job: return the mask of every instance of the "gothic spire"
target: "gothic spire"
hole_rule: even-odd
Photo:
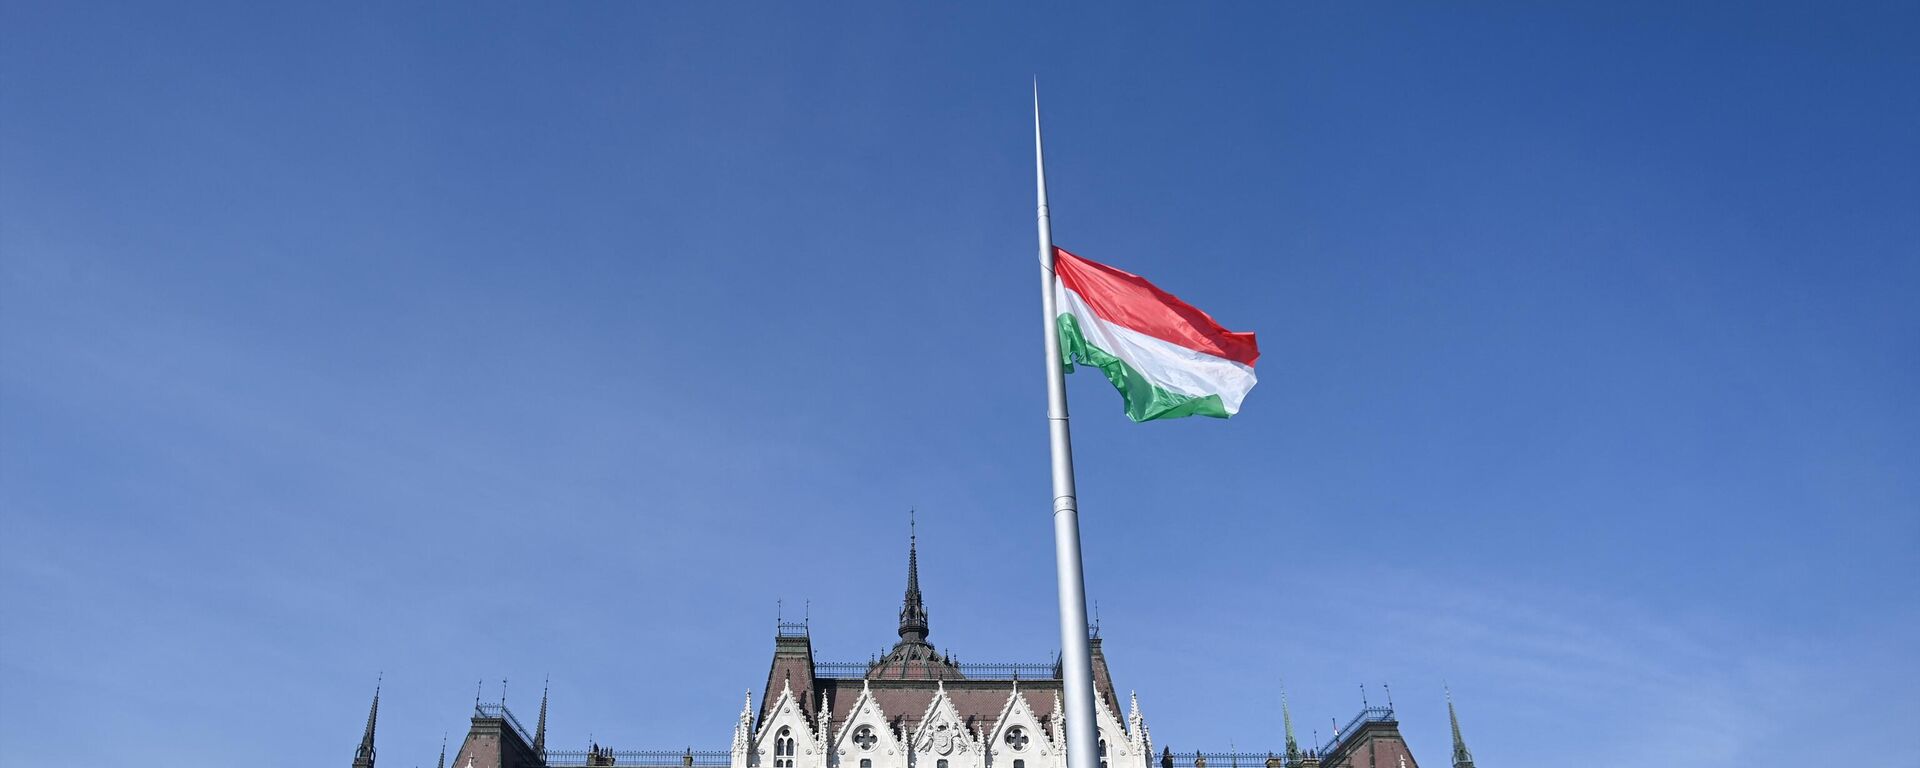
[[[545,751],[544,747],[546,734],[546,729],[548,698],[547,686],[543,683],[543,691],[532,748],[533,752],[544,757]]]
[[[443,740],[437,764],[437,768],[445,768],[446,738],[443,733]]]
[[[1290,766],[1297,764],[1302,757],[1296,739],[1290,715],[1290,711],[1285,691],[1283,686],[1281,691],[1283,720],[1285,735],[1285,763]]]
[[[907,585],[899,615],[899,640],[886,655],[869,667],[868,675],[877,678],[958,679],[963,676],[955,662],[928,643],[928,615],[919,583],[917,545],[917,530],[910,529]]]
[[[357,749],[353,764],[354,768],[373,768],[375,761],[375,750],[374,746],[380,691],[380,684],[378,681],[362,739]]]
[[[910,539],[908,580],[902,607],[898,632],[903,644],[925,644],[929,631],[927,614],[919,584],[917,562],[917,524],[910,513]]]
[[[1452,764],[1454,768],[1474,768],[1473,760],[1470,752],[1464,743],[1449,688],[1446,693],[1452,736]]]

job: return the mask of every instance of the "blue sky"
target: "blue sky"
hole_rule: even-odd
[[[524,713],[552,677],[552,744],[724,748],[743,691],[763,684],[778,600],[809,607],[821,656],[861,660],[893,640],[909,508],[918,508],[933,641],[970,661],[1048,660],[1056,646],[1034,262],[1029,83],[1041,79],[1058,243],[1153,279],[1262,342],[1261,380],[1239,418],[1132,425],[1100,379],[1071,379],[1090,585],[1120,688],[1138,690],[1157,741],[1178,749],[1277,748],[1282,678],[1303,732],[1356,712],[1362,686],[1390,683],[1410,745],[1429,767],[1447,761],[1443,685],[1451,685],[1480,764],[1598,766],[1643,759],[1693,767],[1818,761],[1856,729],[1920,719],[1920,561],[1920,56],[1912,4],[1478,6],[1259,4],[944,7],[667,4],[101,4],[5,2],[0,17],[0,752],[13,761],[324,766],[349,762],[376,676],[384,673],[381,764],[431,765],[443,733],[460,738],[477,679]],[[1916,766],[1911,753],[1874,752],[1858,764]]]

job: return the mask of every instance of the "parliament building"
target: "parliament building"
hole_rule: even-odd
[[[546,740],[547,701],[544,694],[531,733],[506,705],[476,702],[467,734],[451,757],[452,768],[555,768],[597,766],[652,768],[1066,768],[1064,731],[1063,684],[1060,664],[960,664],[930,646],[928,614],[919,585],[916,544],[910,542],[905,596],[899,612],[898,640],[886,655],[869,662],[835,663],[815,660],[807,624],[778,624],[771,664],[757,708],[750,693],[739,713],[728,750],[628,751],[592,744],[583,750],[549,749]],[[1091,641],[1100,768],[1419,768],[1402,735],[1392,706],[1367,705],[1324,744],[1299,744],[1283,699],[1284,745],[1274,752],[1177,752],[1154,743],[1136,696],[1127,697],[1125,717],[1095,628]],[[376,692],[352,768],[376,768],[375,731],[380,695]],[[1474,768],[1449,699],[1453,768]],[[439,768],[450,765],[443,745]]]

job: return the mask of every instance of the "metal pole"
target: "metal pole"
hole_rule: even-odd
[[[1044,346],[1046,361],[1054,525],[1064,687],[1068,768],[1098,768],[1097,733],[1084,581],[1064,375],[1056,323],[1057,311],[1054,284],[1054,250],[1051,233],[1036,81],[1034,91],[1037,197],[1037,216],[1043,300]]]

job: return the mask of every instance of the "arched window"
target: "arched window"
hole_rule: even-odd
[[[942,758],[937,760],[936,764],[936,768],[949,768],[949,763],[947,759]]]
[[[1012,768],[1025,768],[1025,764],[1023,759],[1015,759],[1012,763]]]
[[[1108,745],[1106,739],[1100,739],[1098,743],[1099,763],[1101,768],[1109,768],[1108,757]]]
[[[872,760],[864,758],[859,761],[859,768],[872,768]]]
[[[775,744],[775,757],[774,768],[793,768],[795,764],[794,756],[796,751],[796,743],[791,734],[791,730],[783,726],[776,735]]]

